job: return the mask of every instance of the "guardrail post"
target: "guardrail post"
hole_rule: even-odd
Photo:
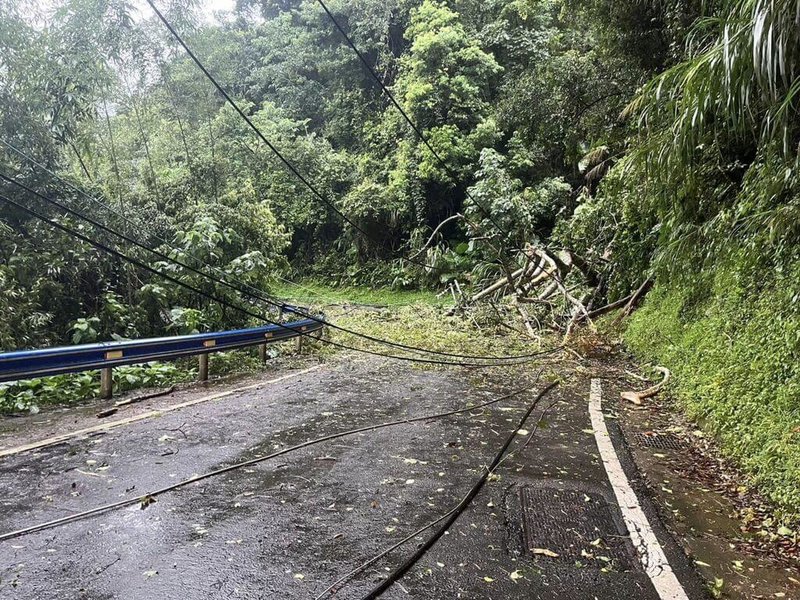
[[[112,367],[106,367],[101,369],[101,387],[100,394],[102,399],[108,399],[112,398],[113,388]]]
[[[262,364],[266,364],[267,360],[267,343],[263,343],[259,345],[259,357],[262,363]]]
[[[303,344],[303,335],[298,335],[295,339],[295,344],[297,354],[301,353]]]
[[[209,374],[209,353],[203,353],[199,355],[199,370],[198,381],[207,381]]]

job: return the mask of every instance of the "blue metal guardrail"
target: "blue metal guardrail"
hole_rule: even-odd
[[[229,331],[127,341],[121,341],[23,351],[0,353],[0,382],[100,369],[110,373],[111,367],[161,360],[167,360],[192,355],[199,355],[207,357],[208,353],[271,343],[299,337],[305,334],[321,330],[323,326],[319,321],[305,319],[285,323],[281,326],[273,325]]]

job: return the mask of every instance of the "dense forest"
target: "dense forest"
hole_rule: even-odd
[[[353,0],[238,0],[235,10],[210,17],[200,1],[155,3],[185,42],[302,180],[254,132],[196,65],[147,4],[115,0],[59,0],[46,4],[0,0],[0,170],[2,174],[181,259],[210,265],[248,286],[268,291],[278,280],[303,277],[339,284],[439,289],[457,280],[459,289],[477,291],[525,262],[525,247],[570,252],[592,291],[583,297],[598,306],[626,298],[645,283],[654,287],[622,332],[630,348],[642,358],[669,364],[676,374],[676,391],[689,409],[783,506],[800,506],[798,447],[800,312],[800,184],[798,166],[800,79],[800,3],[795,0]],[[248,317],[112,257],[5,203],[0,214],[0,348],[10,349],[227,328],[248,324]],[[4,179],[0,194],[101,239],[105,235]],[[130,255],[233,304],[237,294],[176,265],[128,247]],[[361,52],[353,52],[337,23]]]

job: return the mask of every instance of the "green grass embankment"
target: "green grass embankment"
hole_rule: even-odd
[[[767,270],[746,277],[737,269],[721,269],[704,283],[666,285],[662,282],[656,285],[644,304],[631,319],[623,337],[638,359],[667,366],[674,373],[672,391],[691,418],[717,439],[723,452],[738,464],[766,496],[788,515],[800,513],[800,362],[800,264],[789,272]]]

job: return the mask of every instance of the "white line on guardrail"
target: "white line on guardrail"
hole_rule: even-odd
[[[109,422],[49,438],[35,442],[3,450],[0,450],[0,457],[4,457],[61,443],[75,437],[108,430],[125,425],[202,403],[219,399],[267,385],[272,384],[303,375],[321,368],[322,364],[293,373],[288,374],[275,379],[260,382],[231,390],[220,392],[182,403],[150,411],[124,419]]]
[[[688,596],[674,573],[654,532],[623,469],[608,433],[601,407],[601,399],[602,391],[599,379],[592,379],[589,400],[589,411],[593,430],[600,456],[634,546],[638,552],[640,560],[655,589],[662,600],[688,600]]]

